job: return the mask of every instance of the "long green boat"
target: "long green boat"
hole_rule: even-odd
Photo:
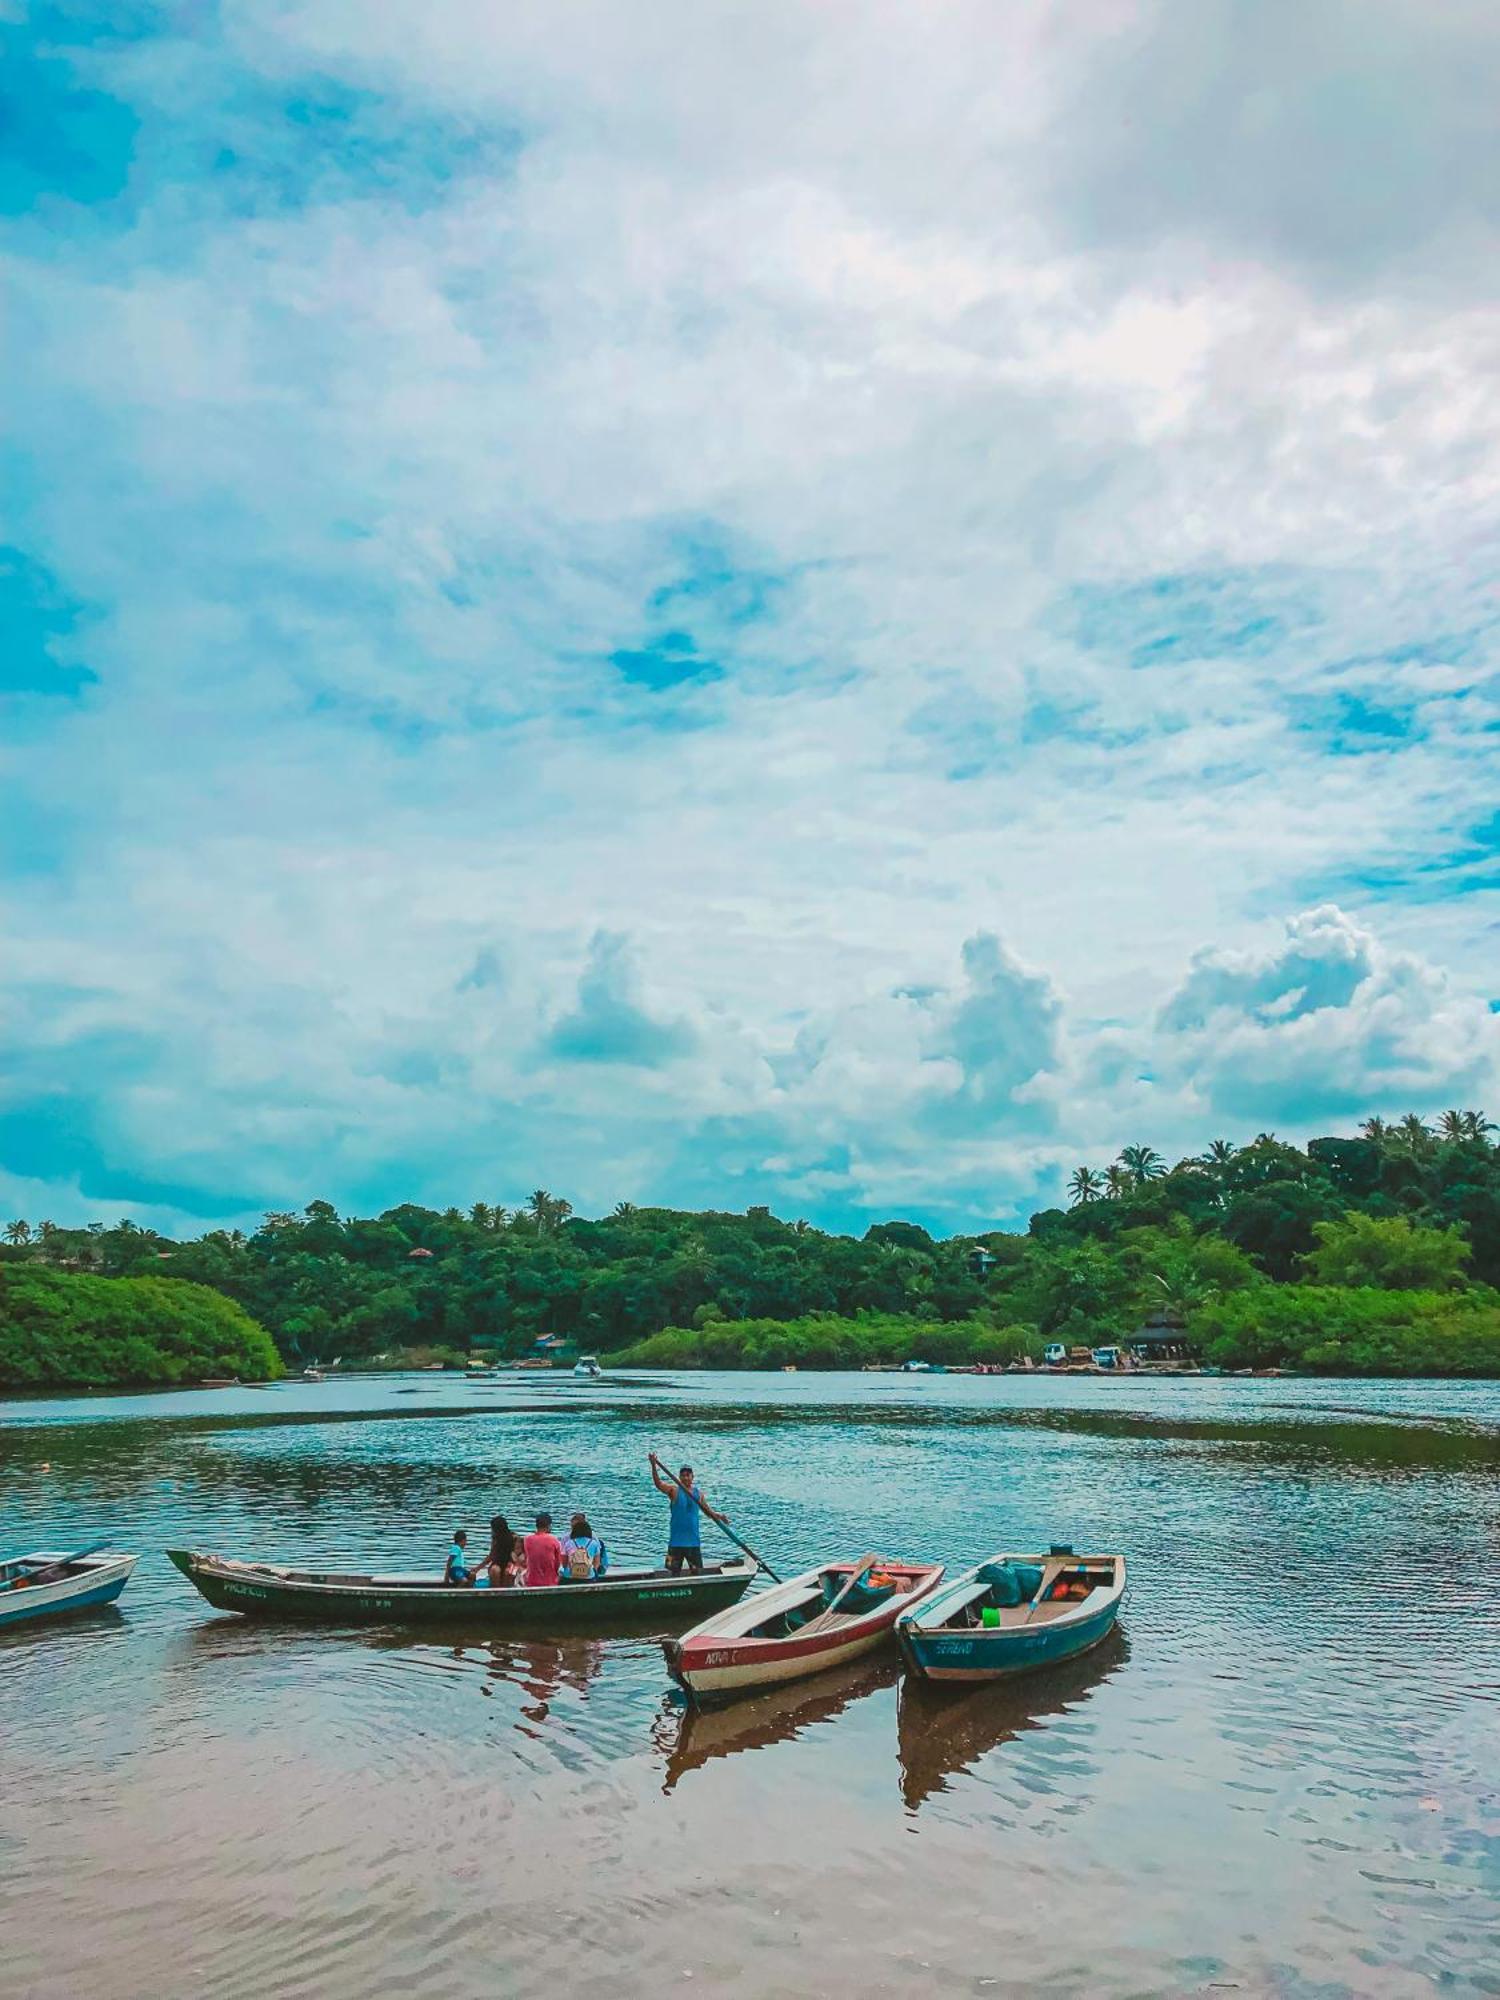
[[[661,1569],[619,1569],[591,1582],[564,1580],[549,1588],[454,1588],[426,1575],[325,1572],[238,1561],[188,1550],[167,1550],[168,1557],[215,1609],[259,1617],[342,1625],[444,1625],[482,1633],[639,1630],[696,1622],[709,1612],[736,1603],[754,1579],[756,1564],[741,1558],[704,1568],[700,1574],[677,1574]]]

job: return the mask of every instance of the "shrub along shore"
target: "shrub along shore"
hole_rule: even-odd
[[[190,1385],[208,1377],[266,1380],[280,1375],[284,1368],[270,1335],[233,1302],[205,1286],[156,1277],[109,1278],[10,1265],[0,1267],[0,1384],[22,1388]]]
[[[0,1384],[30,1386],[254,1376],[316,1360],[363,1367],[392,1352],[518,1359],[543,1335],[560,1335],[617,1366],[850,1367],[916,1358],[951,1364],[1039,1356],[1046,1341],[1093,1345],[1128,1340],[1147,1318],[1165,1316],[1217,1367],[1279,1366],[1329,1374],[1500,1375],[1500,1150],[1482,1113],[1453,1110],[1432,1126],[1413,1116],[1297,1147],[1267,1134],[1169,1164],[1147,1145],[1128,1146],[1108,1167],[1079,1166],[1069,1181],[1069,1205],[1035,1213],[1025,1233],[995,1229],[939,1239],[909,1220],[877,1221],[856,1239],[752,1207],[744,1213],[688,1212],[623,1204],[593,1219],[543,1189],[515,1209],[478,1202],[466,1211],[404,1204],[373,1218],[343,1217],[327,1201],[268,1215],[256,1231],[218,1230],[178,1243],[129,1223],[78,1230],[14,1220],[0,1243]]]
[[[1338,1288],[1264,1286],[1204,1307],[1190,1315],[1184,1331],[1206,1365],[1225,1370],[1276,1367],[1301,1373],[1355,1376],[1500,1376],[1500,1297]],[[669,1328],[611,1359],[621,1367],[739,1369],[849,1369],[919,1360],[943,1366],[994,1365],[1041,1359],[1044,1341],[1032,1328],[975,1321],[944,1323],[892,1316],[881,1318],[812,1318],[783,1323],[764,1320],[710,1323],[701,1328]]]

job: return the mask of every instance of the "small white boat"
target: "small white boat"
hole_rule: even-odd
[[[603,1371],[596,1357],[589,1355],[579,1357],[572,1372],[575,1379],[595,1379],[602,1376]]]
[[[723,1696],[797,1680],[892,1646],[896,1618],[919,1603],[937,1587],[943,1575],[942,1565],[893,1562],[870,1556],[860,1561],[824,1565],[712,1616],[680,1638],[663,1642],[670,1673],[696,1698]]]
[[[62,1550],[41,1550],[0,1564],[0,1627],[112,1603],[122,1592],[139,1558],[102,1548],[74,1555]]]
[[[302,1372],[302,1380],[311,1383],[322,1383],[325,1379],[324,1371],[317,1367],[309,1365]]]

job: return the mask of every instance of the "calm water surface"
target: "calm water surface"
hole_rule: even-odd
[[[1500,1389],[1475,1385],[800,1376],[455,1382],[434,1377],[0,1406],[0,1508],[6,1551],[106,1536],[145,1555],[119,1609],[0,1638],[0,1991],[41,1996],[566,1994],[1242,1994],[1304,1997],[1500,1993]],[[441,1565],[452,1525],[585,1505],[617,1556],[660,1552],[666,1508],[645,1481],[646,1448],[693,1461],[708,1492],[779,1569],[870,1548],[962,1564],[992,1550],[1065,1540],[1126,1551],[1133,1581],[1118,1639],[1086,1663],[1013,1687],[923,1699],[880,1664],[700,1717],[678,1707],[650,1639],[468,1644],[263,1627],[211,1612],[160,1553],[176,1541],[279,1560]]]

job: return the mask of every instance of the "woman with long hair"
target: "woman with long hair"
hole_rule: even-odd
[[[505,1588],[512,1580],[511,1574],[517,1551],[517,1539],[503,1515],[492,1516],[490,1547],[480,1565],[476,1581],[491,1588]]]

